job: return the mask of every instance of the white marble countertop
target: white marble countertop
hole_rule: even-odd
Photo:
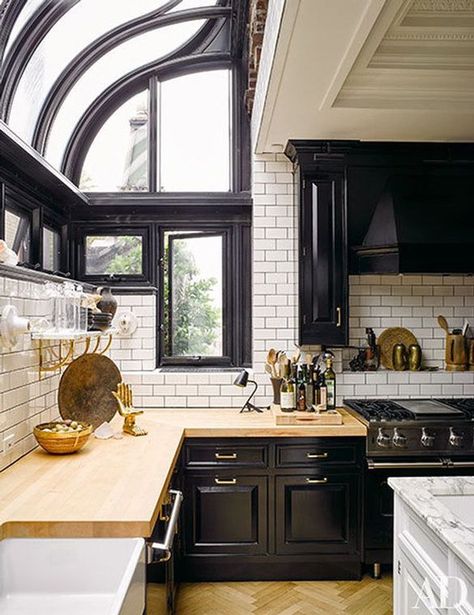
[[[452,476],[442,477],[392,477],[387,481],[398,496],[404,501],[451,550],[459,556],[470,569],[474,571],[474,506],[470,515],[466,515],[466,506],[461,511],[461,501],[458,514],[456,514],[456,501],[452,498],[445,498],[443,503],[443,496],[467,496],[470,500],[474,495],[474,477],[464,476],[460,477]]]

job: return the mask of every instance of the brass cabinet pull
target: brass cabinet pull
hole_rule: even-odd
[[[316,479],[306,478],[306,482],[310,484],[322,484],[327,483],[328,480],[325,476],[324,478],[318,479]]]
[[[328,453],[327,452],[319,453],[311,453],[307,452],[305,456],[309,459],[324,459],[328,457]]]
[[[337,327],[341,327],[342,323],[342,314],[341,307],[337,306],[336,309],[337,320],[336,325]]]
[[[222,453],[216,452],[215,454],[215,458],[218,459],[224,460],[237,459],[237,453],[224,454]]]
[[[215,478],[214,480],[216,484],[223,485],[234,485],[237,483],[237,479],[236,478],[230,479],[223,479]]]

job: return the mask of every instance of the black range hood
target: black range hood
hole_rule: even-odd
[[[445,274],[461,274],[474,273],[474,177],[466,176],[403,175],[390,177],[375,209],[362,245],[354,248],[357,273],[392,274],[404,273]]]

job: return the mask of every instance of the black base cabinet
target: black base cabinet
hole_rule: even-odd
[[[361,575],[362,461],[364,438],[294,438],[257,440],[239,439],[194,439],[186,441],[183,459],[184,471],[184,533],[181,573],[183,579],[192,581],[358,579]]]
[[[226,471],[213,475],[191,472],[185,479],[185,534],[186,552],[190,554],[247,554],[265,554],[267,550],[267,503],[268,493],[266,476],[251,476],[239,473],[238,475]]]

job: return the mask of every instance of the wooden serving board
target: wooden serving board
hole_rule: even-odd
[[[282,412],[279,405],[272,404],[271,408],[276,425],[301,425],[305,423],[309,426],[322,425],[343,425],[343,418],[341,413],[337,410],[321,412],[304,412],[300,411],[288,412]]]

